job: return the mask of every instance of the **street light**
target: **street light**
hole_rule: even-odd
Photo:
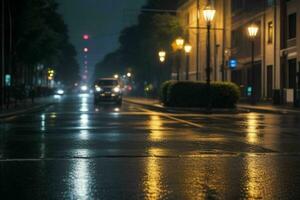
[[[256,92],[254,88],[255,82],[254,73],[255,75],[254,62],[254,57],[255,43],[255,39],[257,35],[259,29],[257,25],[255,24],[251,24],[248,28],[248,34],[250,38],[251,42],[251,87],[251,102],[252,104],[256,104]]]
[[[186,54],[186,80],[189,80],[189,72],[190,58],[189,54],[190,54],[192,50],[192,46],[189,44],[185,44],[184,49],[184,50]]]
[[[184,42],[185,42],[183,38],[180,37],[175,40],[175,41],[177,48],[177,49],[182,50],[184,46]]]
[[[115,79],[118,79],[119,77],[118,73],[117,75],[116,73],[114,76]]]
[[[160,50],[158,54],[159,58],[159,59],[161,63],[165,62],[166,58],[166,52],[162,50],[161,51]]]
[[[127,74],[128,79],[129,78],[133,75],[129,72]]]
[[[161,51],[160,50],[158,54],[159,56],[160,57],[166,57],[166,52],[162,50]]]
[[[160,62],[163,63],[165,62],[166,58],[164,57],[159,57]]]
[[[87,48],[85,48],[83,49],[86,54],[89,50],[88,48]]]
[[[208,100],[207,109],[210,110],[212,105],[211,104],[210,83],[212,81],[210,80],[211,68],[210,64],[211,65],[210,61],[211,57],[210,42],[210,37],[211,23],[215,17],[216,11],[217,10],[213,9],[211,5],[208,5],[203,11],[204,18],[207,24],[207,48],[206,65],[207,63],[206,70],[206,78],[207,78],[206,82],[207,86]]]
[[[180,55],[181,51],[184,47],[184,44],[185,42],[183,38],[180,37],[176,39],[174,43],[175,43],[175,48],[177,51],[177,79],[179,82],[180,78],[180,64],[181,66]]]

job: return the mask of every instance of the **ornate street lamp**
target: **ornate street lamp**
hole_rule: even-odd
[[[217,10],[213,9],[211,5],[208,5],[203,11],[204,18],[207,24],[207,48],[206,65],[207,63],[206,70],[206,76],[207,80],[206,80],[208,96],[208,100],[207,109],[210,110],[212,105],[211,104],[211,99],[210,88],[211,82],[210,78],[211,70],[211,65],[210,61],[211,57],[210,42],[210,37],[211,23],[215,17],[216,11]]]
[[[180,37],[175,40],[175,41],[177,48],[177,49],[182,50],[184,46],[184,42],[185,42],[183,38]]]
[[[166,58],[164,57],[159,57],[160,62],[163,63],[165,62]]]
[[[257,25],[255,24],[251,24],[248,28],[248,34],[250,38],[251,42],[251,102],[253,105],[256,104],[256,99],[255,82],[255,72],[254,57],[255,43],[255,39],[257,35],[259,29]]]
[[[160,50],[158,54],[159,56],[160,57],[166,57],[166,52],[162,50],[161,51]]]
[[[176,39],[175,42],[176,48],[175,48],[177,51],[177,79],[179,82],[180,78],[180,72],[181,62],[180,58],[182,49],[183,51],[185,41],[184,40],[184,39],[180,37]]]
[[[186,54],[186,80],[189,80],[189,72],[190,58],[190,54],[192,50],[192,46],[189,44],[185,44],[184,49],[184,50]]]

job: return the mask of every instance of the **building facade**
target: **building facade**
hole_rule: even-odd
[[[248,86],[252,84],[258,100],[270,100],[273,98],[274,90],[281,90],[282,95],[287,102],[291,102],[295,101],[297,94],[297,90],[300,86],[299,76],[300,68],[300,0],[219,0],[211,1],[216,10],[216,15],[213,26],[216,30],[212,30],[211,49],[211,78],[216,81],[223,80],[233,81],[241,87],[242,96],[247,97],[248,93]],[[207,5],[207,1],[199,0],[200,13],[199,49],[198,53],[200,70],[199,80],[204,81],[205,79],[206,35],[205,22],[202,15],[203,8]],[[184,27],[193,27],[197,26],[197,0],[190,0],[179,8],[179,16]],[[196,49],[197,39],[194,29],[188,28],[186,37],[193,46],[193,50],[190,56],[190,74],[191,80],[195,80],[197,53]],[[254,42],[254,68],[252,69],[252,62],[251,40],[248,35],[247,29],[251,24],[255,24],[260,28]],[[183,79],[185,71],[181,71],[181,78]],[[255,77],[252,78],[252,70]]]
[[[189,80],[199,80],[203,81],[206,80],[206,56],[207,34],[207,26],[203,14],[203,9],[207,6],[208,2],[205,0],[189,0],[178,8],[178,15],[181,23],[184,28],[184,40],[192,46],[192,50],[190,54],[186,55],[182,54],[182,61],[180,73],[180,79],[185,81],[187,72],[186,67],[190,68],[188,74]],[[216,10],[215,19],[212,24],[211,37],[211,54],[213,55],[211,58],[211,80],[216,81],[228,78],[228,73],[225,68],[226,58],[223,53],[230,47],[230,29],[231,24],[230,13],[230,4],[225,0],[216,0],[211,2]],[[173,77],[175,78],[177,74],[174,70]],[[189,56],[188,62],[186,60]]]

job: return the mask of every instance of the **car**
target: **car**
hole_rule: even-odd
[[[121,105],[122,103],[122,89],[119,81],[117,80],[119,79],[109,78],[103,78],[96,80],[94,84],[94,103],[97,104],[101,102],[113,102],[117,104],[117,105]]]

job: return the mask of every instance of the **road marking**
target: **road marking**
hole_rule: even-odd
[[[142,108],[137,108],[140,110],[148,113],[151,114],[151,113],[156,115],[159,114],[161,116],[163,116],[172,120],[183,123],[187,124],[191,126],[193,126],[199,128],[204,128],[204,126],[199,124],[198,124],[185,120],[170,116],[170,115],[164,113],[160,113],[156,112],[146,109]]]

